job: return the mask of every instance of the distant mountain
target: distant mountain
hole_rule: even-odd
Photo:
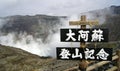
[[[113,14],[120,14],[120,6],[112,6],[110,7],[113,12]]]
[[[5,33],[13,32],[16,33],[16,37],[17,35],[18,34],[23,33],[27,33],[29,36],[29,34],[34,36],[36,38],[42,38],[42,40],[46,42],[46,40],[45,39],[49,36],[47,35],[52,34],[58,31],[58,26],[59,28],[62,24],[61,20],[65,20],[69,17],[63,16],[52,16],[42,15],[28,16],[30,15],[23,16],[18,15],[14,16],[10,16],[2,18],[3,19],[5,20],[5,23],[2,28],[0,28],[1,31]],[[113,38],[116,34],[117,36],[117,33],[119,29],[115,30],[117,29],[114,29],[120,25],[119,23],[120,23],[119,19],[120,19],[119,17],[120,13],[120,6],[112,6],[107,8],[91,11],[83,13],[80,14],[87,15],[89,19],[98,19],[101,25],[102,24],[107,24],[103,26],[109,28],[111,29],[109,29],[110,33],[111,34],[108,34],[113,36],[110,36],[110,40],[114,40],[115,42],[115,40],[120,37],[117,37]],[[117,25],[111,26],[111,23],[112,25],[113,23]],[[116,33],[113,33],[114,32]]]
[[[113,6],[106,8],[92,11],[86,12],[81,14],[84,14],[88,16],[89,17],[91,18],[89,19],[98,19],[99,20],[99,24],[101,24],[95,27],[108,28],[109,30],[109,40],[112,41],[119,41],[120,39],[120,32],[119,34],[120,30],[120,27],[119,29],[120,23],[120,6]]]
[[[5,20],[4,24],[3,25],[1,29],[0,27],[1,32],[5,33],[5,34],[9,33],[13,33],[13,31],[16,35],[17,37],[17,34],[24,33],[28,34],[26,35],[31,35],[36,38],[44,38],[41,40],[45,41],[45,37],[46,39],[50,33],[51,34],[54,33],[58,31],[58,27],[62,25],[61,19],[62,20],[67,18],[64,16],[56,16],[40,15],[30,16],[28,15],[24,16],[18,15],[14,15],[16,16],[10,16],[2,18],[0,19]]]
[[[109,29],[109,40],[112,41],[120,41],[120,26],[119,28],[120,24],[120,6],[111,6],[110,9],[112,12],[111,14],[107,15],[106,14],[105,21],[102,25],[96,27],[107,28]]]
[[[120,14],[120,6],[113,6],[115,5],[111,6],[107,8],[97,10],[91,11],[89,12],[93,13],[91,12],[96,13],[98,13],[99,14],[103,12],[103,16],[104,14],[111,15],[109,14],[113,15],[112,14],[116,15]]]

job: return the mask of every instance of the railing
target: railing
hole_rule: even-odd
[[[113,54],[112,61],[101,61],[93,64],[87,67],[86,71],[91,71],[97,69],[95,68],[99,68],[111,62],[116,61],[116,65],[114,66],[113,66],[107,70],[105,71],[120,71],[120,50],[117,50],[116,53]],[[77,68],[79,67],[77,66],[69,69],[63,70],[66,71],[81,71]],[[94,62],[96,61],[91,61],[89,64],[93,63]]]

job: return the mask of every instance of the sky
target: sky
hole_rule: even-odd
[[[77,14],[84,12],[85,12],[93,10],[100,9],[108,7],[112,5],[120,6],[120,0],[0,0],[0,17],[15,15],[32,15],[41,14],[52,15],[56,15],[60,16],[58,15],[66,16],[70,15]]]

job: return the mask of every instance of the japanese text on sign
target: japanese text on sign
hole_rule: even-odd
[[[85,49],[81,48],[57,48],[57,57],[58,59],[67,60],[78,60],[82,59],[89,60],[112,60],[112,48],[83,48]]]
[[[106,29],[61,29],[61,41],[64,42],[107,42],[108,40],[108,30]]]

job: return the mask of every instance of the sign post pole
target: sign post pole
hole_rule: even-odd
[[[81,71],[86,71],[86,69],[88,65],[88,61],[86,60],[82,60],[79,65],[79,69],[83,70]],[[84,42],[80,42],[80,46],[81,48],[85,48],[86,47],[86,43]],[[85,16],[81,16],[81,21],[86,21],[86,16],[84,15]],[[86,29],[86,25],[81,25],[81,29]]]
[[[82,14],[81,19],[80,21],[70,21],[69,24],[72,25],[81,25],[80,29],[81,28],[82,29],[86,29],[86,25],[97,25],[98,23],[98,21],[86,21],[86,17],[87,16],[83,15]],[[89,63],[87,60],[82,60],[79,65],[79,69],[83,70],[81,71],[86,71],[86,69]],[[80,42],[80,47],[82,48],[86,48],[86,43],[84,42]]]

